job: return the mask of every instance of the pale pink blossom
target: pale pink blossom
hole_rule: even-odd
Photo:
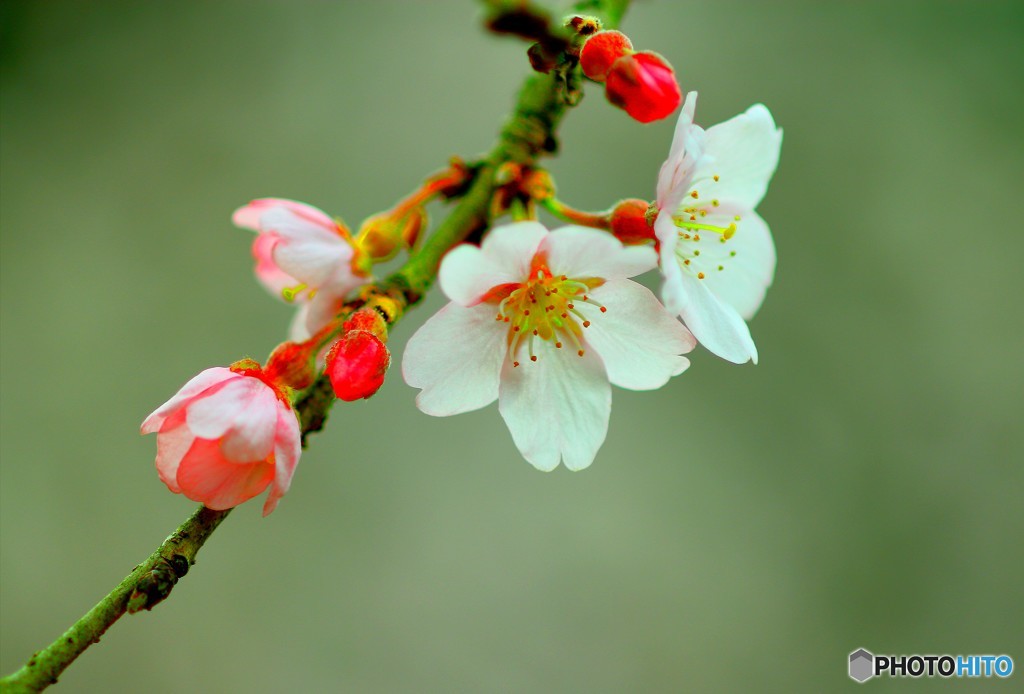
[[[295,413],[282,395],[258,377],[218,366],[205,370],[186,383],[175,395],[146,418],[141,427],[142,434],[157,433],[156,467],[160,478],[173,493],[180,493],[215,510],[231,508],[271,488],[263,509],[263,516],[272,512],[289,487],[300,453],[300,431]]]
[[[252,245],[257,277],[270,293],[299,304],[299,310],[292,325],[291,340],[298,341],[306,339],[328,323],[337,314],[339,305],[352,290],[370,279],[360,267],[360,259],[347,233],[339,223],[317,208],[291,200],[272,198],[256,199],[235,211],[232,220],[234,225],[259,232]]]
[[[520,222],[493,229],[479,247],[464,243],[445,256],[438,275],[442,289],[452,301],[423,325],[409,341],[403,358],[403,373],[409,385],[422,389],[415,402],[427,415],[448,416],[481,408],[498,399],[500,412],[523,456],[539,470],[552,470],[562,461],[571,471],[589,467],[606,436],[611,404],[610,384],[633,390],[657,389],[690,365],[683,355],[696,345],[692,335],[664,308],[649,290],[627,278],[655,267],[657,257],[652,247],[627,247],[607,233],[580,227],[566,227],[550,232],[537,222]]]
[[[778,164],[782,135],[767,108],[759,103],[738,116],[705,130],[693,123],[697,93],[689,92],[678,121],[669,156],[660,169],[657,190],[658,215],[654,227],[659,244],[661,270],[664,278],[663,300],[667,308],[681,317],[700,343],[716,354],[734,363],[757,362],[757,351],[745,321],[752,318],[761,305],[774,276],[776,257],[771,233],[765,221],[755,211]]]

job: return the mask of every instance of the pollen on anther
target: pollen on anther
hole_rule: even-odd
[[[721,204],[720,203],[719,200],[715,199],[713,199],[712,202],[712,206],[717,207]]]
[[[580,349],[579,351],[578,349],[578,356],[582,357],[583,355],[584,357],[584,350]]]
[[[684,265],[689,265],[690,263],[690,259],[683,259]]]
[[[561,318],[568,318],[568,314],[563,312],[561,315]]]
[[[691,191],[690,196],[695,199],[697,199],[699,196],[697,191],[695,190],[693,191]]]
[[[556,348],[562,348],[562,343],[560,342],[556,342],[555,345]]]
[[[533,335],[537,336],[539,333],[537,329],[533,330]]]
[[[600,307],[600,312],[604,313],[607,312],[607,308],[603,306]]]
[[[715,174],[714,176],[713,174],[713,180],[717,183],[720,179],[719,175]]]
[[[513,332],[519,332],[520,330],[520,326],[516,325],[518,326],[513,326]]]
[[[504,319],[504,322],[510,322],[510,318],[506,316]]]
[[[720,271],[724,270],[724,266],[720,265],[716,268]]]
[[[694,256],[698,256],[700,255],[700,251],[699,249],[695,249],[694,252]]]
[[[567,306],[570,310],[574,309],[574,304],[570,303],[568,303]]]
[[[531,310],[527,309],[523,312],[525,316],[529,316],[530,315],[530,311]]]
[[[700,241],[700,237],[699,234],[693,237],[693,240],[698,242]]]
[[[583,326],[584,328],[588,328],[591,324],[589,320],[585,320],[584,322],[583,320]]]
[[[700,279],[704,279],[705,278],[705,274],[703,272],[699,272],[697,276],[699,280]]]
[[[737,253],[736,251],[731,251],[730,253],[730,257],[735,257]]]
[[[531,354],[530,359],[532,362],[536,362],[538,358],[537,357],[536,355],[532,355]]]
[[[513,364],[514,367],[517,367],[521,364],[517,361],[514,361]]]

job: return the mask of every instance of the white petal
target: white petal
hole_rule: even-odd
[[[483,408],[498,397],[498,381],[502,363],[507,353],[506,341],[508,330],[506,324],[496,321],[496,308],[487,304],[464,308],[452,301],[429,319],[410,339],[406,347],[402,364],[403,375],[408,385],[423,389],[416,399],[417,406],[425,413],[436,416],[446,416]]]
[[[589,467],[606,436],[611,406],[611,388],[600,357],[591,349],[580,358],[575,351],[555,348],[550,341],[539,341],[535,348],[538,361],[522,360],[518,368],[506,360],[502,371],[499,401],[499,410],[507,425],[516,445],[526,460],[540,470],[551,471],[562,460],[571,471]]]
[[[745,112],[706,130],[705,151],[714,159],[699,163],[695,177],[698,182],[694,187],[698,194],[698,200],[716,199],[737,205],[746,210],[753,210],[764,196],[769,182],[778,164],[782,139],[782,130],[777,128],[769,111],[765,106],[758,104],[751,107]],[[713,174],[720,176],[717,182],[712,179]]]
[[[597,306],[577,302],[577,309],[590,320],[590,326],[583,330],[587,345],[598,352],[606,368],[609,380],[615,385],[634,390],[649,390],[661,387],[673,376],[681,374],[689,365],[689,360],[681,355],[690,352],[696,344],[694,337],[675,317],[669,313],[648,289],[630,280],[613,280],[594,290],[591,295],[593,299],[607,309],[602,313]]]
[[[729,304],[745,319],[752,318],[763,302],[767,288],[771,285],[775,273],[776,257],[772,236],[766,223],[756,212],[746,212],[737,224],[737,230],[732,238],[722,244],[721,238],[714,234],[702,234],[700,243],[694,245],[701,250],[701,255],[693,260],[692,267],[705,273],[704,282],[719,299]],[[710,215],[700,221],[710,224],[726,226],[732,221],[731,217]],[[680,241],[684,244],[694,242]]]
[[[226,432],[222,440],[222,448],[225,458],[233,462],[248,463],[266,459],[273,450],[277,418],[277,407],[278,401],[273,391],[265,385],[260,383],[264,387],[255,390],[244,406],[237,414],[230,430]]]
[[[522,221],[493,228],[484,239],[481,249],[486,256],[507,275],[518,279],[514,281],[522,281],[529,275],[533,258],[540,244],[549,232],[541,223],[532,221]]]
[[[344,299],[344,294],[339,295],[329,291],[319,291],[308,304],[304,315],[305,321],[305,331],[310,336],[315,334],[330,323],[338,314]]]
[[[680,316],[698,341],[708,350],[729,361],[736,363],[744,363],[750,360],[757,364],[757,352],[746,324],[734,308],[716,298],[709,288],[700,280],[686,272],[681,272],[677,274],[681,303]]]
[[[226,367],[213,367],[203,371],[191,379],[172,397],[148,416],[141,426],[141,433],[146,434],[158,431],[166,418],[193,398],[214,386],[241,377]]]
[[[697,96],[697,92],[689,92],[678,119],[669,155],[660,168],[657,184],[657,205],[659,209],[674,210],[689,190],[697,162],[704,156],[704,145],[705,133],[703,129],[693,123]]]
[[[208,396],[194,400],[187,408],[187,426],[198,437],[206,439],[218,439],[230,429],[251,400],[268,387],[254,377],[242,377],[229,382],[219,390]]]
[[[338,233],[336,224],[325,214],[314,209],[319,214],[308,214],[299,209],[281,205],[270,206],[259,215],[259,225],[262,231],[275,233],[284,240],[293,241],[314,241],[329,242],[333,240],[344,241]]]
[[[289,325],[288,336],[288,340],[295,342],[302,342],[310,338],[312,335],[307,327],[307,321],[310,309],[310,302],[305,302],[299,305]]]
[[[611,234],[593,229],[576,226],[568,226],[553,231],[542,243],[539,250],[546,256],[548,266],[555,275],[565,275],[571,278],[582,278],[591,277],[609,280],[631,277],[653,269],[657,263],[657,256],[653,248],[646,246],[625,246]]]
[[[353,254],[352,246],[336,235],[333,239],[290,240],[284,238],[273,248],[273,259],[284,272],[294,277],[314,289],[318,289],[324,285],[337,273],[340,266],[350,264]]]
[[[462,244],[445,255],[442,261],[438,275],[441,289],[450,300],[464,306],[472,306],[478,304],[486,293],[495,286],[510,283],[520,283],[526,278],[525,274],[516,276],[507,271],[509,263],[501,263],[478,247],[471,244]],[[531,256],[536,247],[530,251]]]

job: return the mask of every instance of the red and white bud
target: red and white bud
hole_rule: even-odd
[[[645,51],[623,56],[615,61],[607,75],[606,96],[611,103],[622,108],[637,121],[647,123],[667,117],[677,109],[681,102],[681,92],[671,65],[656,53]]]
[[[369,397],[376,393],[383,383],[390,361],[390,354],[384,342],[372,332],[357,329],[347,331],[334,345],[328,353],[325,371],[338,398],[345,401],[353,401]]]
[[[655,239],[653,226],[650,222],[649,203],[639,199],[629,199],[619,202],[613,210],[610,219],[612,234],[626,245],[639,245]]]

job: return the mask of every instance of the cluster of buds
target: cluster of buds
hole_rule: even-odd
[[[634,51],[630,39],[620,32],[612,30],[596,32],[585,42],[580,55],[580,65],[585,75],[595,81],[605,83],[605,94],[609,102],[623,109],[638,122],[646,123],[662,119],[674,112],[681,102],[681,92],[672,67],[663,57],[652,51]]]

